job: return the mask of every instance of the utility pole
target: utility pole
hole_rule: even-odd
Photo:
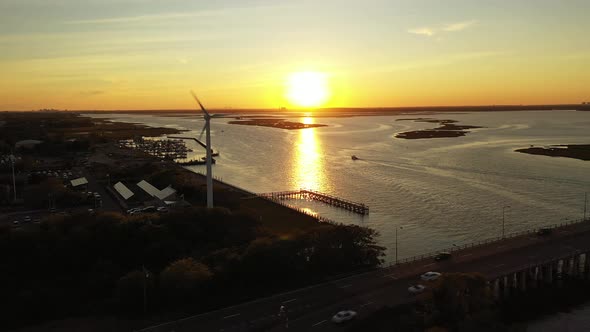
[[[396,266],[398,263],[398,229],[402,229],[403,227],[399,226],[401,227],[396,227],[395,234],[395,260]]]
[[[510,208],[510,206],[506,205],[507,206],[503,206],[502,213],[502,239],[504,239],[505,235],[505,210],[506,208]]]
[[[15,203],[17,199],[16,187],[15,174],[15,167],[14,169],[15,163],[15,157],[13,153],[10,158],[12,162],[12,173],[13,187],[14,199]]]
[[[587,204],[587,192],[585,193],[584,204],[584,210],[583,221],[586,221]]]
[[[150,276],[149,271],[144,267],[146,266],[142,266],[142,269],[144,274],[143,293],[143,305],[144,315],[148,316],[147,315],[147,280]]]

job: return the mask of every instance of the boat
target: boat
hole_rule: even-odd
[[[352,155],[351,158],[353,160],[359,160],[359,159],[356,155]]]

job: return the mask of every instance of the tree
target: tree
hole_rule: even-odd
[[[204,288],[207,282],[211,280],[213,274],[207,265],[196,261],[192,258],[184,258],[175,261],[169,265],[161,272],[160,277],[161,284],[164,290],[172,300],[185,299],[190,300],[194,300]]]

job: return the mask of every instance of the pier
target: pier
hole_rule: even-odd
[[[311,190],[301,189],[296,191],[292,191],[274,192],[261,194],[259,195],[273,200],[294,199],[308,199],[318,201],[332,206],[337,207],[356,213],[364,215],[369,214],[369,207],[364,204],[351,201],[327,194]]]

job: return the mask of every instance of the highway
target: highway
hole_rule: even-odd
[[[384,305],[394,305],[413,301],[407,290],[408,286],[418,282],[420,274],[428,271],[447,272],[479,272],[489,279],[520,270],[529,265],[574,253],[590,251],[590,222],[569,225],[555,230],[552,235],[540,236],[532,233],[454,252],[451,260],[436,262],[430,258],[396,266],[376,270],[242,304],[149,328],[141,331],[164,331],[168,332],[199,331],[254,331],[258,330],[285,331],[326,331],[347,329],[331,322],[331,317],[340,310],[348,309],[356,311],[361,319]],[[284,315],[279,315],[280,306],[285,306],[288,319],[288,326]],[[419,282],[427,287],[429,283]]]

